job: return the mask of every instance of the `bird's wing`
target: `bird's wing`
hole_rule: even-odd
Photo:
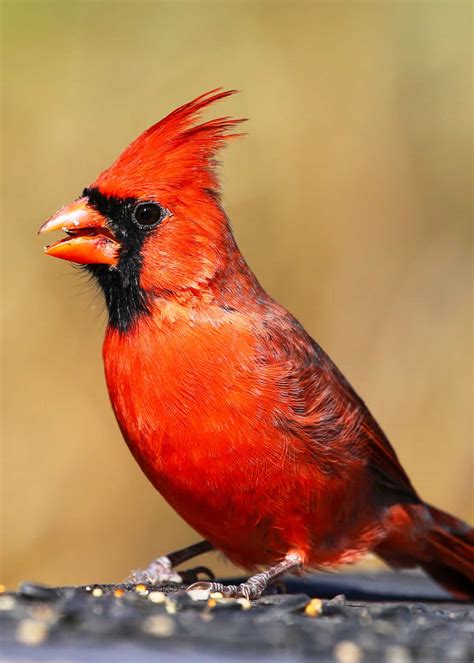
[[[266,325],[266,333],[270,340],[267,344],[267,360],[279,363],[282,368],[279,379],[279,388],[287,404],[284,423],[280,419],[279,426],[285,425],[292,434],[303,435],[312,442],[314,455],[320,463],[344,463],[344,459],[359,458],[367,464],[381,493],[381,497],[399,502],[418,502],[419,499],[392,446],[364,403],[329,357],[292,316],[279,307],[271,312],[272,321]]]
[[[390,442],[362,399],[358,395],[347,380],[324,351],[315,342],[315,355],[321,365],[321,369],[326,376],[339,408],[347,408],[349,404],[357,409],[360,413],[359,424],[359,434],[369,452],[369,467],[375,476],[378,484],[396,493],[398,499],[412,501],[420,501],[409,478],[401,465],[396,453]]]

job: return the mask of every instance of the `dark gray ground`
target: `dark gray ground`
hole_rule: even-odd
[[[143,591],[141,595],[132,587],[119,597],[113,595],[118,586],[92,585],[88,588],[49,588],[25,583],[17,592],[0,595],[0,629],[2,662],[53,661],[59,663],[106,662],[123,663],[159,661],[163,663],[237,661],[297,661],[309,658],[320,662],[359,663],[363,661],[389,663],[474,661],[474,605],[452,601],[449,596],[419,573],[384,573],[375,575],[321,574],[286,582],[287,594],[270,595],[250,604],[233,600],[215,601],[194,601],[174,586],[160,587],[167,597]],[[307,607],[311,597],[323,598],[321,607],[317,602]]]

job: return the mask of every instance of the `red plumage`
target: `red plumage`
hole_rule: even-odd
[[[273,301],[263,290],[240,254],[221,205],[214,163],[216,152],[232,135],[238,121],[225,117],[196,125],[199,114],[212,103],[232,93],[213,91],[175,110],[136,139],[86,191],[86,202],[105,214],[102,228],[108,228],[108,262],[95,272],[104,290],[111,315],[102,352],[111,403],[127,444],[149,480],[191,526],[238,565],[250,569],[272,565],[294,551],[307,567],[325,567],[353,561],[372,550],[395,567],[421,566],[459,597],[474,596],[474,532],[466,524],[422,503],[379,425],[331,360],[285,309]],[[131,208],[138,202],[159,205],[167,214],[155,229],[139,235]],[[66,258],[70,239],[47,250]],[[91,242],[89,234],[74,237],[76,249]],[[118,300],[123,306],[118,317],[113,315]],[[98,239],[95,234],[94,260],[97,264]],[[47,229],[60,223],[54,216]],[[121,217],[111,211],[119,204]]]
[[[117,196],[129,196],[131,191],[134,196],[142,196],[151,199],[161,192],[165,193],[169,201],[179,198],[182,187],[198,193],[203,189],[214,190],[217,186],[216,174],[211,162],[218,149],[230,138],[240,135],[233,133],[234,128],[244,120],[227,117],[218,118],[201,124],[196,124],[196,120],[208,105],[232,95],[236,91],[225,91],[213,90],[178,108],[144,132],[128,146],[111,167],[101,174],[94,183],[102,192]]]

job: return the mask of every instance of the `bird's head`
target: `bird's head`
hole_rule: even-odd
[[[231,95],[234,91],[214,90],[180,107],[143,133],[127,147],[114,163],[86,188],[78,199],[61,209],[40,227],[40,233],[63,230],[68,236],[45,248],[46,254],[84,265],[98,280],[105,294],[111,325],[125,331],[140,313],[146,313],[151,296],[200,289],[214,277],[225,259],[228,244],[232,239],[226,217],[221,208],[219,186],[215,170],[215,155],[228,139],[240,135],[232,132],[240,120],[224,117],[196,124],[199,115],[210,104]]]

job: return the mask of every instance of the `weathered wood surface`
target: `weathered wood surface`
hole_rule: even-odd
[[[227,600],[194,601],[183,591],[171,585],[155,588],[115,586],[94,584],[87,587],[52,588],[26,583],[16,592],[8,592],[0,596],[1,661],[52,661],[72,663],[89,661],[123,663],[157,661],[168,663],[187,661],[210,663],[221,661],[299,661],[308,658],[322,662],[357,663],[376,661],[390,663],[474,661],[474,605],[456,602],[425,577],[417,573],[384,573],[376,575],[322,574],[286,581],[287,594],[268,595],[255,602]]]

